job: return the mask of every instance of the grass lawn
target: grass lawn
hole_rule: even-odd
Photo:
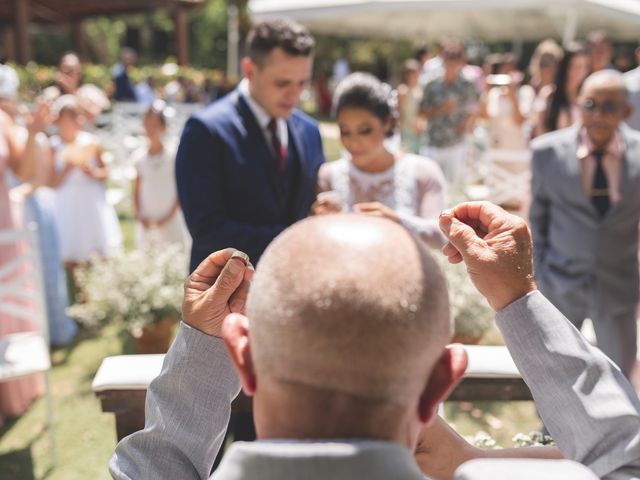
[[[81,332],[73,345],[53,352],[53,369],[51,378],[53,386],[54,429],[58,453],[58,465],[50,472],[49,437],[45,429],[45,403],[43,398],[38,399],[27,413],[18,419],[7,424],[0,430],[0,477],[4,480],[26,480],[35,479],[68,480],[105,479],[109,478],[106,466],[116,442],[113,414],[102,413],[99,402],[91,390],[91,381],[104,357],[133,351],[131,347],[117,328],[109,326],[96,333]]]
[[[21,417],[4,425],[0,430],[0,480],[29,480],[33,479],[64,480],[108,480],[107,463],[116,444],[115,421],[112,414],[101,412],[100,404],[91,390],[91,383],[103,357],[134,352],[133,346],[126,333],[112,324],[98,331],[81,331],[73,345],[53,352],[52,380],[54,400],[54,428],[58,454],[58,464],[52,470],[49,454],[49,438],[45,428],[45,401],[41,398]],[[472,436],[481,431],[487,432],[503,446],[511,446],[511,437],[518,432],[526,433],[540,427],[532,402],[513,403],[451,404],[445,407],[446,416],[463,435]],[[340,144],[336,136],[335,125],[327,124],[323,126],[325,152],[329,161],[340,157]],[[133,222],[126,213],[121,219],[126,248],[133,248]]]

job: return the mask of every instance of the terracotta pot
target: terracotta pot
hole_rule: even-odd
[[[478,337],[475,337],[460,335],[455,334],[451,341],[451,343],[459,343],[467,345],[477,345],[482,339],[482,335]]]
[[[177,317],[168,316],[150,325],[143,327],[141,331],[132,333],[133,338],[136,344],[138,353],[144,354],[167,353],[172,340],[173,327],[177,321]]]

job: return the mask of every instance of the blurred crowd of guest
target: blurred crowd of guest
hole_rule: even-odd
[[[46,87],[30,107],[19,99],[19,77],[12,67],[0,64],[0,229],[20,229],[31,223],[36,223],[50,343],[54,346],[63,346],[73,341],[78,325],[65,313],[70,303],[83,300],[82,286],[76,284],[76,271],[97,259],[106,259],[119,253],[123,246],[123,236],[114,205],[108,199],[109,166],[106,162],[101,142],[94,132],[96,118],[116,100],[96,86],[82,82],[82,66],[77,55],[68,52],[61,57],[53,86]],[[165,145],[164,137],[169,119],[167,103],[154,97],[145,108],[146,113],[139,119],[147,140],[131,159],[137,175],[132,186],[137,246],[149,242],[180,243],[185,249],[189,242],[177,198],[173,169],[175,152]],[[21,414],[42,390],[42,380],[37,376],[0,384],[0,420]],[[0,311],[0,335],[38,329],[38,324],[4,311]],[[0,249],[0,264],[5,264],[29,245],[21,244]],[[114,76],[116,91],[126,89],[125,67]],[[132,52],[124,51],[123,66],[130,63]]]
[[[450,40],[440,41],[436,54],[431,56],[428,48],[422,47],[417,50],[414,58],[405,61],[398,86],[400,135],[404,149],[416,153],[420,152],[439,162],[450,183],[459,183],[464,175],[464,158],[469,156],[469,135],[481,126],[486,142],[485,148],[516,150],[528,150],[529,141],[536,136],[567,127],[578,121],[580,112],[578,101],[580,87],[589,74],[604,69],[623,70],[634,110],[627,123],[634,128],[640,128],[640,75],[638,68],[632,69],[636,62],[627,55],[614,55],[613,43],[604,31],[596,31],[589,34],[586,40],[571,42],[563,47],[551,38],[540,42],[531,57],[527,68],[522,68],[522,60],[512,53],[488,54],[475,65],[469,64],[463,43]]]

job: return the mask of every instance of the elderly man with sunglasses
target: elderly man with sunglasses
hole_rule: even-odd
[[[586,318],[592,319],[598,345],[628,376],[635,363],[637,347],[636,309],[639,297],[638,251],[638,227],[640,216],[640,134],[622,123],[631,113],[624,81],[620,73],[605,69],[593,74],[585,80],[580,96],[581,121],[571,127],[544,135],[533,142],[531,223],[534,245],[535,275],[541,291],[579,329]]]

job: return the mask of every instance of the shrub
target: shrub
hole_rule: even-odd
[[[113,258],[98,260],[77,273],[77,281],[86,302],[70,307],[69,314],[85,325],[95,326],[114,321],[124,322],[128,330],[133,333],[168,316],[180,316],[183,297],[183,285],[187,271],[187,259],[179,246],[173,245],[169,246],[151,243],[145,248],[121,254]]]

